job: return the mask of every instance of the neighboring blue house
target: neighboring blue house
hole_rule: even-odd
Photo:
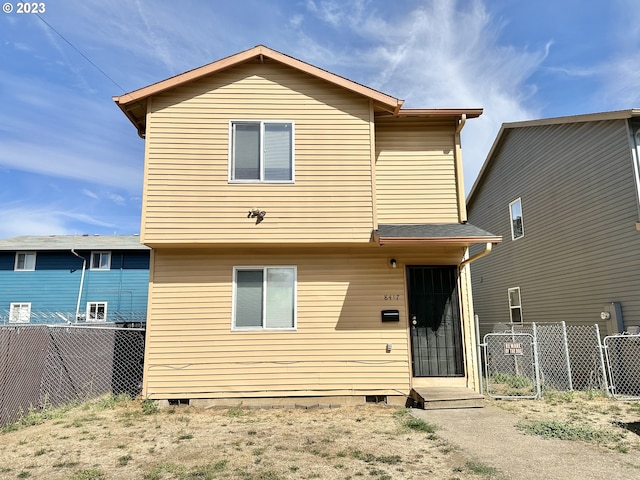
[[[146,321],[149,274],[150,249],[141,244],[138,236],[23,236],[0,240],[0,324],[36,323],[41,324],[78,323],[86,324],[107,322],[128,324]]]

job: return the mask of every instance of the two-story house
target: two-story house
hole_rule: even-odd
[[[639,181],[640,109],[609,112],[503,124],[468,198],[467,205],[470,222],[502,235],[505,239],[490,256],[474,263],[472,276],[475,310],[479,316],[483,334],[508,323],[559,322],[576,325],[599,325],[602,333],[615,333],[640,325],[640,253]]]
[[[481,109],[402,109],[402,101],[263,46],[259,46],[113,99],[145,139],[145,157],[141,241],[152,248],[143,396],[156,399],[219,403],[283,397],[340,397],[344,399],[372,398],[403,402],[414,386],[447,385],[477,388],[475,339],[467,251],[470,245],[479,243],[489,247],[500,239],[466,222],[460,140],[464,120],[480,116]]]
[[[50,236],[23,236],[0,240],[0,324],[112,323],[138,324],[146,320],[148,289],[150,248],[140,244],[139,236],[75,236],[54,235]]]

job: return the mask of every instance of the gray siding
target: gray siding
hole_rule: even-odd
[[[627,125],[625,119],[554,125],[519,127],[506,130],[490,164],[468,205],[469,222],[504,238],[492,253],[472,264],[472,281],[475,310],[480,318],[482,335],[490,330],[491,324],[509,321],[507,288],[521,287],[523,317],[525,322],[566,321],[573,324],[592,324],[599,321],[599,314],[606,303],[621,302],[626,326],[640,324],[640,235],[635,226],[638,219],[638,209]],[[522,199],[524,237],[511,241],[509,203],[518,197]]]

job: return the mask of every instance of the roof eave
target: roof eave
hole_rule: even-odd
[[[280,63],[302,71],[311,75],[372,99],[375,102],[386,107],[392,112],[398,112],[404,101],[391,96],[352,81],[340,76],[271,49],[261,44],[252,48],[211,63],[122,95],[113,97],[114,102],[122,109],[131,104],[168,90],[240,64],[254,58],[263,57],[270,58]]]
[[[478,244],[489,243],[496,244],[502,242],[502,237],[498,236],[476,237],[384,237],[374,232],[372,236],[372,240],[379,245],[431,245],[454,246],[468,246]]]
[[[491,162],[492,157],[506,135],[507,130],[529,127],[567,124],[583,122],[614,120],[622,120],[640,116],[640,109],[632,109],[586,114],[568,116],[513,122],[503,123],[491,147],[468,195],[466,200],[467,206],[472,202],[476,191],[483,180],[484,174]]]
[[[460,117],[465,114],[467,118],[476,118],[482,115],[483,111],[483,108],[467,109],[409,109],[401,108],[396,115],[399,117]]]

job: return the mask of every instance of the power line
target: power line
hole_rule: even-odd
[[[51,25],[38,14],[34,13],[37,17],[71,47],[104,76],[109,80],[123,92],[126,90],[121,86],[106,73],[90,59],[76,47],[60,33]]]

